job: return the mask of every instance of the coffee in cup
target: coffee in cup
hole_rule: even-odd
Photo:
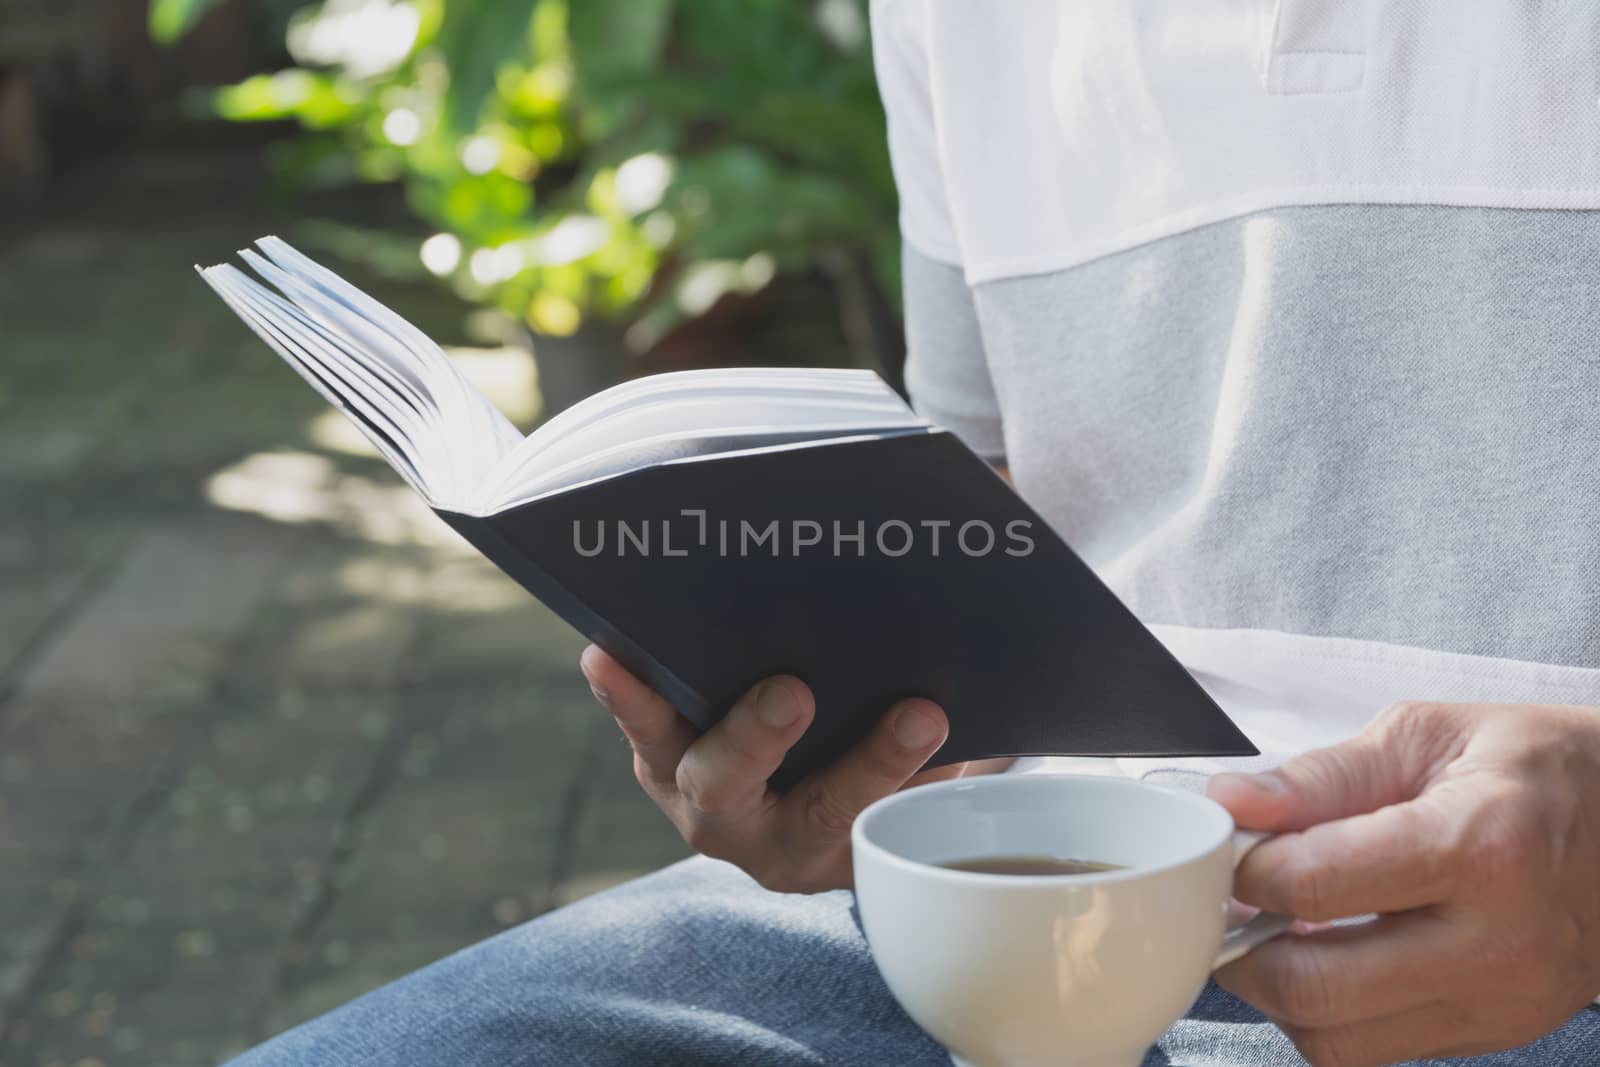
[[[870,950],[892,993],[913,1019],[946,1047],[961,1067],[1136,1067],[1159,1036],[1192,1006],[1213,970],[1284,930],[1287,918],[1261,914],[1236,931],[1225,930],[1236,862],[1263,836],[1236,833],[1229,812],[1204,796],[1115,777],[1003,774],[929,784],[897,793],[872,804],[855,821],[852,832],[855,892]],[[1101,869],[1019,871],[1017,860],[1090,859]],[[969,869],[975,859],[1009,869]]]

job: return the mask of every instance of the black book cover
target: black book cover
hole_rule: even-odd
[[[796,675],[813,688],[816,720],[772,780],[781,789],[829,762],[862,737],[898,698],[925,695],[945,708],[952,730],[933,764],[1012,755],[1252,756],[1257,750],[1185,670],[1026,503],[955,436],[935,429],[665,463],[582,485],[487,518],[439,513],[488,558],[667,699],[696,727],[706,730],[753,683],[776,672]]]

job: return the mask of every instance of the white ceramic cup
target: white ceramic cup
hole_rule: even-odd
[[[1195,1001],[1212,971],[1283,931],[1289,920],[1264,913],[1232,932],[1225,929],[1236,863],[1264,835],[1237,833],[1228,811],[1201,795],[1114,777],[1000,774],[936,783],[899,792],[870,805],[855,821],[852,832],[855,890],[867,942],[892,993],[912,1018],[967,1067],[1137,1067],[1146,1051]],[[1122,869],[1082,875],[1007,875],[955,871],[938,865],[977,857],[1043,856],[1115,863]]]

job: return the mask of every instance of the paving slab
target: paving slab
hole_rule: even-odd
[[[586,793],[573,828],[571,859],[554,889],[553,904],[561,905],[622,883],[685,858],[693,853],[633,778],[631,750],[613,724],[606,720],[601,728],[604,735],[589,766]]]
[[[215,180],[204,158],[163,170],[160,187],[141,186],[138,170],[108,168],[0,245],[0,315],[8,345],[0,369],[0,711],[0,1067],[133,1067],[209,1065],[248,1043],[549,908],[687,852],[633,782],[626,751],[575,670],[581,639],[450,533],[380,462],[354,454],[321,429],[327,407],[250,335],[188,271],[267,231],[295,232],[246,185]],[[377,283],[377,292],[447,342],[465,310],[439,287]],[[357,217],[377,193],[338,208]]]
[[[426,687],[406,693],[411,730],[384,795],[352,829],[356,840],[348,862],[338,874],[326,916],[302,943],[290,945],[294,965],[284,974],[284,992],[263,1029],[274,1031],[335,1006],[355,992],[371,988],[545,910],[570,851],[570,825],[587,788],[592,741],[599,725],[586,706],[587,688],[567,679],[540,686],[443,690]]]
[[[381,545],[331,535],[322,530],[306,529],[308,549],[265,597],[248,643],[235,658],[233,684],[242,687],[274,687],[286,690],[363,689],[380,691],[401,683],[407,675],[407,661],[415,649],[420,619],[415,593],[428,569],[427,555],[412,548]]]
[[[124,697],[179,699],[191,697],[211,682],[235,640],[297,547],[296,530],[223,513],[203,513],[170,521],[143,531],[101,593],[79,613],[17,681],[13,699],[27,711],[78,700]]]
[[[271,694],[248,694],[208,709],[201,737],[117,864],[91,874],[82,915],[69,946],[41,978],[19,1023],[28,1038],[13,1040],[9,1051],[24,1061],[185,1063],[212,1063],[231,1045],[239,1045],[274,994],[282,944],[317,893],[353,802],[382,758],[395,721],[387,698],[343,693],[326,696],[312,707]]]

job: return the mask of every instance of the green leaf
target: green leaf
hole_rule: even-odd
[[[826,268],[848,256],[891,295],[898,291],[898,231],[883,119],[867,48],[842,49],[821,30],[813,0],[416,0],[422,22],[413,56],[392,69],[362,77],[310,67],[263,74],[207,96],[212,110],[233,121],[293,120],[303,132],[271,150],[272,167],[288,190],[389,180],[402,182],[411,214],[477,250],[534,240],[576,213],[600,215],[612,227],[606,243],[580,259],[558,265],[529,264],[512,278],[487,286],[456,278],[466,299],[499,306],[552,330],[594,313],[630,320],[629,347],[647,346],[689,312],[676,298],[675,278],[700,266],[740,265],[759,253],[787,272]],[[658,207],[634,219],[604,189],[617,166],[645,151],[671,158],[675,174]],[[148,0],[155,35],[174,39],[221,0]],[[463,150],[475,134],[501,144],[501,163],[484,175],[469,169]],[[419,137],[396,145],[385,131],[386,118],[402,107],[421,119]],[[238,0],[265,12],[299,9],[315,0]],[[408,228],[399,256],[415,271],[415,237]]]
[[[472,245],[494,246],[526,235],[526,218],[533,202],[533,194],[527,185],[500,174],[492,173],[481,176],[458,175],[447,181],[411,185],[408,196],[415,211],[441,228],[449,230]]]
[[[529,58],[531,52],[530,25],[539,0],[455,0],[447,5],[436,43],[450,71],[450,83],[446,96],[444,118],[449,130],[459,135],[476,129],[485,102],[495,88],[500,68],[512,60]]]
[[[359,98],[354,89],[327,75],[295,68],[269,75],[257,75],[237,84],[217,90],[213,97],[216,112],[220,117],[237,122],[270,121],[294,118],[310,129],[327,129],[345,124],[356,116]]]
[[[195,25],[209,10],[220,5],[224,0],[151,0],[148,18],[149,31],[152,38],[161,44],[171,44],[177,41]]]
[[[582,112],[581,130],[591,140],[602,141],[654,109],[649,98],[628,92],[628,83],[661,69],[674,25],[675,0],[575,0],[570,10],[568,34],[576,79],[574,96]]]
[[[359,160],[336,135],[320,133],[274,142],[265,148],[264,155],[270,166],[274,192],[286,197],[298,196],[307,190],[339,188],[356,184],[361,178],[358,168]]]
[[[569,31],[574,59],[580,72],[607,77],[655,68],[660,61],[671,25],[675,0],[575,0],[569,12]]]

